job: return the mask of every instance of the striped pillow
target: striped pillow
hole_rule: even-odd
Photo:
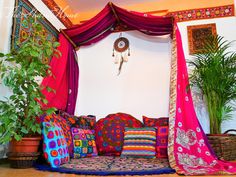
[[[155,158],[156,152],[156,129],[151,127],[146,127],[142,128],[125,128],[124,139],[124,143],[122,152],[121,156],[139,157],[146,158]]]

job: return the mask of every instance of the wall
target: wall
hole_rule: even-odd
[[[116,76],[117,68],[113,63],[113,60],[111,56],[113,43],[118,36],[118,34],[113,34],[102,41],[90,47],[83,48],[78,52],[80,69],[80,79],[79,92],[77,104],[76,114],[95,114],[99,119],[110,113],[121,111],[129,113],[140,119],[142,115],[146,115],[154,117],[164,116],[168,115],[168,103],[169,67],[170,46],[167,40],[163,43],[156,43],[152,41],[146,41],[137,36],[136,33],[129,32],[124,35],[130,39],[131,45],[131,56],[128,63],[124,66],[120,76]],[[216,23],[218,34],[225,37],[228,40],[236,40],[236,25],[236,17],[228,17],[215,19],[184,22],[178,24],[182,35],[184,52],[187,59],[191,59],[188,48],[187,30],[187,26],[192,25],[212,23]],[[205,132],[209,133],[209,123],[206,108],[201,95],[193,91],[194,93],[195,107],[199,120],[202,125]],[[236,112],[234,112],[233,120],[223,123],[222,131],[232,128],[236,129]],[[231,49],[235,51],[236,47],[236,42]]]
[[[169,91],[170,69],[170,47],[169,38],[151,38],[139,32],[128,32],[122,34],[130,40],[131,55],[128,62],[129,63],[124,63],[120,76],[117,76],[119,66],[114,64],[114,58],[112,57],[113,43],[119,36],[119,33],[112,34],[100,42],[92,46],[81,48],[78,53],[80,70],[79,91],[76,114],[92,114],[96,115],[98,119],[103,117],[111,113],[120,112],[125,112],[130,114],[141,120],[143,115],[154,117],[168,116]]]
[[[5,53],[9,52],[10,48],[10,42],[12,23],[12,18],[14,10],[14,5],[15,1],[13,0],[0,0],[0,47],[0,51],[1,53]],[[41,1],[35,0],[29,0],[37,9],[38,10],[44,15],[46,14],[47,19],[58,29],[62,28],[66,28],[64,26],[53,14]],[[6,95],[6,97],[10,95],[10,90],[5,87],[2,86],[1,81],[0,83],[0,100],[2,100]],[[5,157],[6,147],[7,146],[1,146],[0,144],[0,158]]]

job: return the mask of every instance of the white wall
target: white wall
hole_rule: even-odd
[[[169,38],[151,38],[139,32],[127,32],[122,35],[130,40],[131,55],[128,62],[129,63],[124,63],[120,76],[117,76],[119,66],[114,64],[114,58],[112,57],[113,43],[119,36],[119,33],[112,34],[100,42],[92,46],[81,48],[78,54],[80,70],[79,92],[76,109],[76,114],[94,114],[99,119],[111,113],[122,112],[128,113],[141,120],[143,115],[154,117],[168,116],[169,91],[170,69],[170,47]]]
[[[229,17],[225,18],[221,18],[206,20],[199,20],[195,21],[185,22],[178,23],[179,28],[182,36],[184,51],[186,59],[191,59],[191,57],[189,54],[188,44],[187,31],[187,26],[192,25],[205,24],[212,23],[216,23],[217,32],[220,36],[224,36],[226,40],[233,41],[231,40],[236,40],[236,32],[235,34],[236,28],[236,17]],[[209,123],[207,117],[207,112],[205,108],[204,104],[201,99],[201,95],[195,94],[194,95],[195,105],[198,116],[199,119],[206,133],[210,132],[209,131],[208,127]],[[236,129],[236,110],[233,114],[233,119],[229,121],[223,123],[222,128],[222,132],[229,129]],[[231,49],[232,51],[236,51],[236,42],[235,42]]]
[[[113,64],[113,59],[111,56],[113,43],[119,34],[113,34],[102,41],[92,46],[80,49],[78,53],[79,57],[80,73],[79,92],[76,109],[76,114],[94,114],[100,119],[108,114],[120,111],[127,112],[141,120],[141,115],[146,115],[154,117],[167,116],[168,114],[168,97],[170,53],[170,46],[168,42],[162,43],[146,41],[141,37],[132,32],[129,32],[124,34],[131,42],[131,56],[128,63],[124,66],[120,76],[116,76],[117,70],[117,66]],[[178,23],[181,32],[186,59],[192,59],[189,54],[187,34],[187,26],[201,24],[216,23],[218,34],[225,37],[228,40],[236,40],[236,17],[226,17],[228,18],[223,18],[185,22]],[[201,95],[193,91],[196,111],[205,132],[209,132],[209,125],[207,112]],[[234,112],[233,120],[223,123],[222,131],[232,128],[236,129],[236,112]],[[236,50],[236,44],[232,46],[232,50]]]

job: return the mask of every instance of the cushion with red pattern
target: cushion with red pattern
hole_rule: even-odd
[[[99,120],[96,124],[95,129],[95,133],[97,149],[99,154],[104,155],[119,156],[121,153],[123,145],[125,127],[138,128],[139,128],[143,126],[142,122],[138,120],[132,116],[128,114],[122,113],[118,113],[114,114],[111,114],[102,119]]]
[[[169,119],[168,117],[154,118],[150,118],[143,116],[143,121],[145,126],[150,127],[155,127],[157,130],[157,135],[156,152],[156,157],[159,158],[168,158],[167,150],[168,142],[168,137],[169,123]]]

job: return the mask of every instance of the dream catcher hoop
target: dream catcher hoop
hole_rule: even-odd
[[[121,32],[119,38],[115,40],[113,47],[113,52],[112,56],[115,57],[115,61],[114,62],[115,64],[119,64],[118,75],[120,74],[122,67],[124,62],[128,62],[128,56],[130,56],[130,52],[129,41],[127,38],[123,37],[122,38],[122,34]]]

